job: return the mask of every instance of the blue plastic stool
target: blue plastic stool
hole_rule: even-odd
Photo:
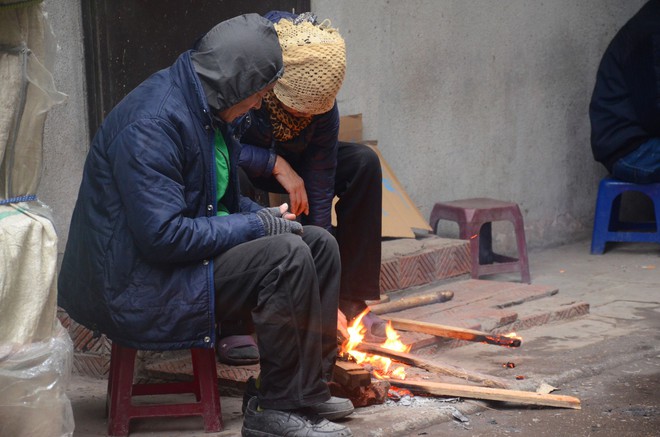
[[[637,184],[623,181],[610,177],[606,177],[600,181],[596,206],[591,248],[591,254],[604,254],[606,242],[645,242],[660,243],[660,228],[658,224],[660,220],[660,183],[646,184]],[[655,222],[620,222],[619,217],[619,211],[622,194],[628,191],[635,191],[640,192],[649,197],[654,204]]]

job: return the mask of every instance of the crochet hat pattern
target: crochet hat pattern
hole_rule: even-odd
[[[327,112],[333,108],[335,99],[344,79],[346,66],[345,43],[338,31],[324,22],[316,25],[306,20],[298,24],[286,19],[281,19],[275,26],[282,50],[284,65],[284,74],[275,85],[274,94],[286,106],[307,115],[315,115]]]

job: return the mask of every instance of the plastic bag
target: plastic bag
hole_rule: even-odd
[[[73,436],[74,420],[70,401],[65,393],[69,384],[72,367],[73,351],[73,344],[67,332],[56,319],[55,336],[47,340],[22,345],[12,344],[0,344],[0,437],[48,437]]]

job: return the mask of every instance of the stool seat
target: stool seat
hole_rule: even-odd
[[[130,420],[136,418],[159,417],[203,416],[205,432],[220,432],[223,427],[217,378],[215,349],[190,349],[193,369],[193,381],[164,383],[134,383],[134,372],[137,350],[125,347],[113,342],[112,346],[107,395],[108,431],[109,436],[128,436]],[[184,403],[141,404],[135,405],[132,401],[133,396],[175,394],[190,393],[195,394],[196,402]]]
[[[604,254],[606,242],[643,242],[660,243],[660,183],[646,184],[637,184],[616,179],[609,176],[602,179],[599,185],[594,220],[591,249],[591,254]],[[622,193],[632,191],[640,192],[650,198],[654,206],[655,222],[624,222],[619,219],[620,206]]]
[[[472,263],[471,276],[476,279],[483,275],[512,272],[520,272],[522,282],[529,283],[531,282],[522,214],[517,204],[489,198],[473,198],[443,202],[438,202],[434,205],[430,217],[430,225],[434,233],[440,220],[453,221],[459,225],[459,238],[469,240]],[[518,259],[494,253],[492,249],[492,224],[496,221],[507,221],[513,224],[518,252]]]

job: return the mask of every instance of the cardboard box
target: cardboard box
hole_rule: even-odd
[[[427,221],[421,214],[403,188],[390,167],[378,149],[376,141],[363,141],[362,136],[362,114],[340,117],[340,128],[339,137],[340,141],[360,142],[369,146],[377,153],[381,163],[383,185],[382,190],[383,197],[382,208],[382,236],[397,238],[416,238],[413,229],[432,231]],[[332,213],[333,224],[336,224],[336,218],[333,206]]]
[[[341,116],[340,120],[339,141],[359,143],[363,141],[363,135],[362,114],[354,114],[356,115]]]

